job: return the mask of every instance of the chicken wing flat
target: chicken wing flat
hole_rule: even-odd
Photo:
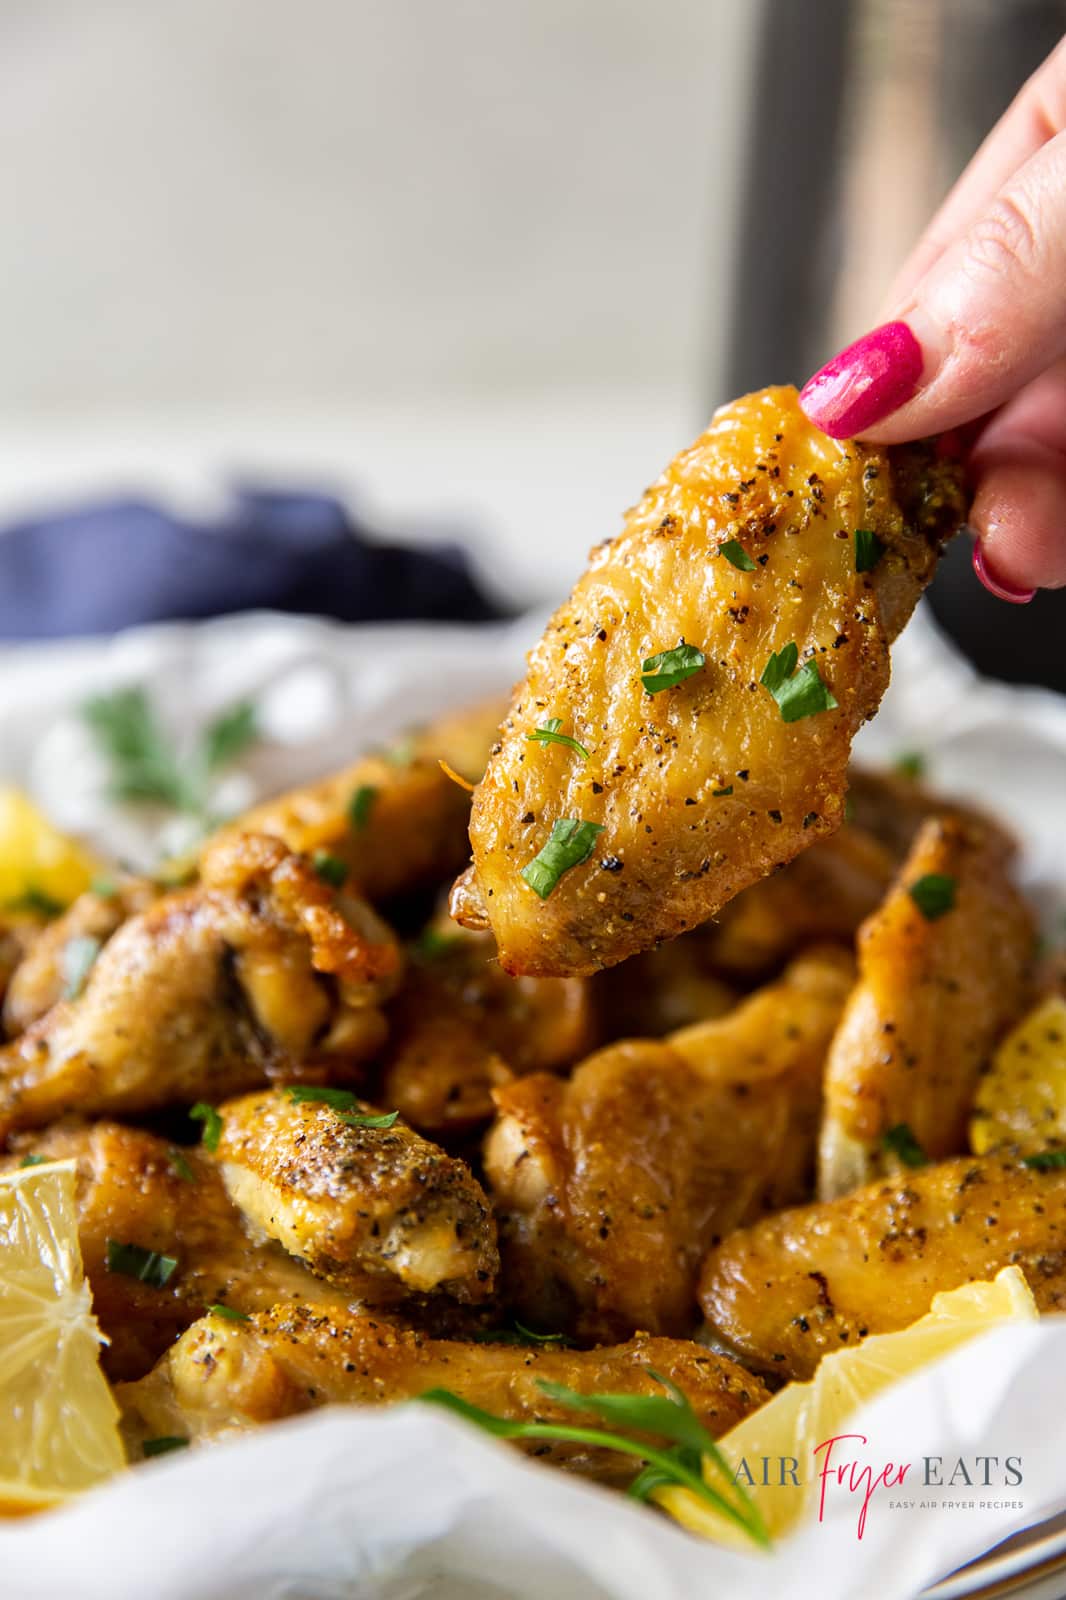
[[[467,1166],[399,1122],[387,1127],[357,1125],[350,1114],[321,1101],[296,1101],[281,1090],[250,1094],[220,1107],[223,1124],[217,1154],[226,1188],[242,1213],[323,1278],[354,1293],[365,1293],[370,1279],[379,1299],[440,1290],[466,1303],[485,1300],[492,1291],[498,1266],[495,1223],[484,1193]]]
[[[697,1025],[661,1041],[635,1040],[610,1046],[579,1066],[569,1081],[534,1074],[496,1093],[499,1117],[487,1139],[485,1165],[500,1220],[505,1296],[533,1326],[564,1329],[588,1340],[612,1340],[640,1330],[670,1334],[690,1332],[696,1318],[696,1284],[700,1260],[712,1242],[740,1223],[810,1194],[825,1052],[851,985],[853,966],[845,952],[831,950],[794,962],[779,983],[761,990],[720,1020]]]
[[[958,816],[923,822],[891,893],[860,930],[858,944],[860,975],[829,1054],[826,1070],[826,1102],[819,1156],[819,1194],[827,1199],[873,1179],[893,1160],[883,1141],[890,1130],[905,1126],[925,1154],[938,1159],[966,1149],[966,1127],[978,1078],[999,1038],[1024,1007],[1036,935],[1032,915],[1009,875],[1011,843],[997,828]]]
[[[497,700],[442,718],[385,752],[368,754],[346,769],[316,783],[289,791],[250,810],[223,837],[238,831],[260,832],[282,839],[291,850],[306,854],[323,849],[345,863],[359,891],[374,903],[448,877],[460,867],[468,850],[469,793],[441,771],[440,760],[472,782],[482,774],[505,707]]]
[[[963,1157],[908,1173],[905,1178],[873,1184],[839,1198],[786,1211],[736,1232],[709,1255],[700,1280],[700,1301],[711,1328],[743,1361],[784,1378],[810,1378],[821,1356],[867,1336],[901,1329],[925,1314],[935,1293],[991,1278],[1007,1264],[1021,1267],[1042,1311],[1066,1311],[1066,1171],[1039,1171],[1001,1160]]]
[[[829,439],[805,421],[792,388],[754,394],[719,410],[701,439],[677,457],[628,516],[622,534],[593,551],[591,564],[533,652],[472,805],[473,864],[453,891],[453,916],[466,925],[492,925],[506,970],[541,975],[586,974],[706,921],[740,891],[838,827],[843,818],[848,752],[856,730],[875,713],[889,678],[888,649],[933,573],[942,540],[957,529],[964,511],[961,469],[926,445],[883,450]]]
[[[40,1126],[73,1109],[84,1114],[141,1112],[182,1101],[213,1100],[275,1077],[321,1076],[333,1063],[347,1069],[378,1049],[387,1030],[379,1005],[400,979],[400,952],[391,933],[362,902],[339,899],[308,865],[273,839],[243,834],[221,844],[204,860],[201,884],[162,897],[144,913],[131,918],[107,941],[86,977],[83,993],[61,1002],[0,1052],[0,1139],[20,1128]]]
[[[261,1313],[242,1325],[207,1317],[188,1331],[147,1378],[117,1391],[133,1456],[147,1437],[175,1436],[199,1439],[303,1412],[326,1403],[382,1404],[416,1397],[435,1387],[445,1387],[474,1404],[513,1420],[576,1423],[576,1415],[544,1394],[537,1380],[561,1383],[587,1392],[662,1393],[648,1369],[653,1369],[679,1385],[711,1434],[722,1435],[769,1397],[762,1383],[742,1368],[693,1342],[642,1337],[620,1346],[586,1352],[432,1340],[365,1315],[340,1317],[319,1305]],[[536,1442],[535,1453],[607,1482],[633,1474],[633,1466],[608,1451]]]

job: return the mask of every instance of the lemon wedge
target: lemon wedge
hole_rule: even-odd
[[[104,1479],[126,1465],[118,1429],[118,1409],[99,1364],[100,1331],[92,1314],[90,1289],[84,1278],[76,1224],[74,1162],[56,1162],[26,1168],[0,1176],[0,1515],[18,1515],[45,1509]]]
[[[75,840],[57,830],[39,810],[25,793],[15,787],[0,787],[0,909],[9,906],[32,906],[34,898],[64,907],[87,889],[100,868],[90,853]]]
[[[1024,1017],[1000,1045],[989,1070],[979,1082],[970,1129],[971,1148],[980,1156],[1003,1147],[1012,1147],[1024,1155],[1037,1153],[1051,1146],[1066,1146],[1066,1000],[1055,994],[1042,1001]]]
[[[758,1505],[772,1539],[778,1539],[790,1532],[817,1499],[818,1481],[814,1446],[842,1431],[841,1425],[865,1400],[992,1327],[1004,1323],[1036,1320],[1039,1312],[1021,1269],[1008,1266],[991,1281],[971,1284],[935,1296],[929,1313],[904,1330],[868,1338],[860,1345],[824,1356],[812,1381],[788,1384],[774,1398],[717,1441],[724,1458]],[[689,1531],[730,1547],[751,1551],[749,1537],[693,1492],[682,1487],[667,1487],[653,1493],[657,1503]],[[779,1470],[780,1458],[796,1459],[798,1486]],[[763,1457],[770,1462],[770,1477],[786,1476],[786,1483],[760,1481]],[[706,1468],[707,1481],[721,1490],[721,1478]],[[743,1473],[742,1461],[755,1484]]]

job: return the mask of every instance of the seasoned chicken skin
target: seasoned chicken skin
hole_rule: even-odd
[[[868,1186],[840,1198],[787,1211],[734,1233],[709,1255],[701,1277],[700,1302],[713,1331],[744,1361],[784,1378],[809,1378],[821,1356],[867,1336],[901,1329],[926,1313],[935,1293],[992,1277],[1006,1265],[1020,1265],[1042,1311],[1066,1311],[1066,1171],[1038,1171],[999,1160],[966,1157],[930,1166]]]
[[[383,1404],[416,1397],[435,1387],[444,1387],[494,1414],[521,1421],[579,1422],[579,1415],[548,1398],[538,1386],[538,1378],[586,1391],[662,1394],[649,1368],[678,1384],[712,1435],[722,1435],[769,1397],[762,1383],[735,1364],[692,1342],[642,1337],[613,1348],[580,1351],[433,1340],[367,1316],[338,1317],[317,1304],[256,1315],[248,1324],[232,1324],[210,1316],[191,1328],[145,1380],[120,1387],[117,1395],[125,1414],[125,1433],[135,1457],[144,1438],[175,1435],[196,1440],[334,1403]],[[633,1464],[608,1451],[534,1442],[535,1454],[605,1481],[633,1476]]]
[[[851,738],[877,708],[890,676],[888,649],[933,574],[941,541],[957,529],[964,511],[960,467],[921,445],[886,451],[826,437],[804,418],[793,389],[778,387],[722,407],[700,439],[680,454],[628,515],[621,535],[594,550],[589,567],[533,652],[472,805],[473,866],[453,891],[453,916],[465,925],[492,925],[506,971],[546,975],[586,974],[704,922],[743,889],[840,826]],[[570,842],[577,860],[542,900],[521,874],[567,818],[603,829]],[[642,664],[684,642],[706,658],[694,674],[650,694],[642,682]],[[802,676],[791,690],[790,721],[762,679],[774,655],[783,681],[793,676],[792,645]],[[588,752],[527,737],[552,719]]]
[[[271,838],[238,834],[205,857],[200,885],[163,896],[148,910],[128,920],[102,948],[78,997],[61,1002],[0,1052],[0,1139],[17,1129],[42,1125],[69,1111],[123,1114],[235,1093],[272,1077],[320,1076],[333,1062],[347,1069],[378,1049],[387,1031],[379,1006],[400,979],[400,954],[393,935],[362,902],[339,899],[309,866]]]
[[[860,930],[858,944],[860,975],[827,1059],[825,1114],[819,1151],[819,1193],[826,1199],[875,1178],[892,1159],[881,1142],[888,1131],[904,1123],[926,1155],[937,1159],[966,1149],[966,1127],[979,1075],[1003,1032],[1024,1008],[1035,934],[1031,912],[1008,876],[1013,845],[997,828],[973,819],[950,817],[923,822],[890,894]],[[948,894],[950,905],[922,901],[923,890]]]
[[[345,863],[358,890],[374,903],[446,877],[460,867],[467,852],[466,832],[470,806],[469,792],[441,771],[441,759],[468,782],[481,776],[505,706],[494,700],[439,719],[385,752],[368,754],[339,773],[285,793],[250,810],[222,838],[237,830],[260,832],[282,839],[291,850],[307,854],[322,848]]]
[[[467,1304],[487,1299],[492,1290],[498,1265],[495,1223],[484,1193],[467,1166],[399,1122],[388,1128],[351,1125],[341,1113],[322,1102],[296,1102],[281,1090],[246,1095],[222,1105],[223,1131],[216,1151],[226,1188],[240,1211],[323,1278],[354,1293],[367,1293],[368,1280],[378,1300],[440,1290]]]
[[[498,1118],[486,1142],[485,1166],[500,1220],[505,1296],[532,1325],[566,1329],[589,1341],[624,1337],[636,1330],[673,1334],[689,1332],[696,1321],[696,1284],[700,1261],[710,1244],[738,1224],[810,1193],[824,1055],[850,987],[853,967],[845,952],[832,950],[796,961],[778,984],[762,989],[721,1019],[682,1030],[663,1041],[631,1040],[608,1047],[579,1066],[569,1081],[536,1074],[497,1092]]]

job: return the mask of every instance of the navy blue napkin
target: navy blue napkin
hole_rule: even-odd
[[[126,499],[24,521],[0,533],[0,639],[17,640],[108,633],[133,625],[171,619],[195,619],[262,608],[332,617],[347,622],[398,620],[484,621],[504,614],[478,586],[462,548],[449,543],[415,547],[372,541],[340,502],[328,495],[280,491],[240,490],[223,520],[207,523],[182,518],[145,501]]]

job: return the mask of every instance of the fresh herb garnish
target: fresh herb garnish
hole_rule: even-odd
[[[129,688],[93,698],[84,705],[82,714],[100,751],[109,764],[111,776],[109,788],[112,795],[122,801],[160,804],[207,820],[210,780],[249,746],[258,736],[254,707],[244,701],[228,709],[207,725],[190,757],[182,758],[161,726],[143,689]]]
[[[286,1087],[286,1092],[290,1099],[298,1103],[322,1103],[337,1113],[341,1120],[350,1126],[365,1128],[391,1128],[398,1119],[399,1111],[380,1114],[362,1112],[357,1109],[362,1103],[352,1091],[328,1086],[294,1084]]]
[[[65,909],[64,903],[35,887],[30,887],[14,899],[4,902],[2,909],[10,913],[26,913],[51,919],[60,915]]]
[[[426,926],[412,943],[411,950],[416,959],[420,961],[432,961],[461,946],[464,941],[461,934],[445,934],[431,926]]]
[[[548,899],[564,873],[586,861],[594,849],[596,837],[603,831],[603,825],[575,818],[563,818],[554,823],[548,840],[537,854],[521,871],[521,876],[541,899]]]
[[[908,887],[909,895],[927,921],[935,921],[954,908],[956,892],[956,880],[952,876],[936,873],[924,874]]]
[[[108,1271],[120,1273],[156,1288],[164,1287],[178,1266],[178,1259],[136,1245],[107,1238],[106,1243],[106,1263]]]
[[[919,1168],[928,1164],[928,1158],[907,1123],[898,1123],[883,1133],[881,1142],[884,1149],[893,1154],[908,1168]]]
[[[90,892],[99,898],[112,899],[118,895],[118,885],[114,879],[109,877],[101,877],[93,880],[90,886]]]
[[[554,717],[547,720],[544,725],[526,734],[527,740],[544,744],[555,743],[563,745],[577,751],[587,762],[589,753],[585,746],[572,737],[560,732],[562,723],[560,718]]]
[[[191,1441],[186,1437],[178,1436],[160,1436],[143,1441],[142,1452],[145,1458],[150,1458],[166,1454],[176,1450],[187,1448]]]
[[[312,856],[312,865],[318,877],[335,889],[340,889],[347,880],[349,872],[348,864],[326,850],[316,850]]]
[[[528,1328],[516,1318],[511,1328],[499,1328],[474,1332],[473,1342],[522,1346],[550,1346],[568,1349],[572,1342],[564,1333],[540,1333]]]
[[[197,1102],[189,1111],[190,1119],[204,1123],[202,1141],[205,1148],[212,1152],[217,1150],[224,1124],[221,1116],[215,1108],[204,1102]]]
[[[735,569],[745,572],[751,572],[756,570],[756,564],[737,539],[729,539],[719,547],[719,554],[725,557]]]
[[[90,972],[102,948],[102,940],[89,934],[71,937],[64,946],[60,960],[60,969],[64,980],[63,999],[76,999],[84,988]]]
[[[208,1305],[206,1309],[208,1314],[215,1314],[227,1320],[237,1322],[250,1322],[250,1316],[236,1308],[219,1302]]]
[[[350,1127],[372,1129],[389,1129],[395,1124],[399,1116],[398,1110],[394,1110],[388,1113],[378,1114],[356,1113],[339,1113],[340,1120]]]
[[[542,1422],[519,1422],[497,1417],[443,1389],[431,1389],[420,1398],[449,1410],[495,1436],[510,1439],[539,1439],[579,1443],[614,1450],[647,1463],[629,1490],[636,1498],[647,1499],[657,1487],[684,1486],[744,1530],[756,1544],[766,1548],[771,1544],[761,1513],[746,1489],[737,1481],[718,1445],[699,1420],[683,1392],[668,1379],[648,1367],[648,1374],[665,1389],[667,1395],[583,1394],[559,1384],[538,1380],[538,1387],[554,1402],[580,1412],[593,1412],[611,1422],[641,1433],[652,1433],[672,1441],[673,1448],[661,1449],[615,1432],[592,1427]],[[710,1470],[721,1478],[722,1490],[713,1487],[705,1477]]]
[[[184,1154],[176,1148],[172,1148],[169,1152],[169,1162],[172,1169],[179,1178],[187,1182],[196,1182],[196,1176],[190,1164]]]
[[[258,740],[259,732],[255,707],[249,702],[239,702],[222,713],[207,725],[200,742],[199,759],[207,773],[213,774],[235,761],[249,746]]]
[[[357,787],[353,792],[348,803],[347,814],[352,827],[357,831],[365,830],[368,823],[378,796],[378,790],[375,786],[363,784]]]
[[[1040,1152],[1023,1158],[1021,1165],[1032,1170],[1043,1171],[1066,1169],[1066,1149],[1061,1148]]]
[[[793,641],[769,657],[759,682],[767,689],[778,705],[782,719],[788,723],[837,707],[838,703],[831,691],[821,680],[814,659],[809,660],[797,671],[798,645]]]
[[[734,790],[732,784],[728,786],[718,789],[712,791],[712,797],[726,797],[733,794]]]
[[[696,674],[705,664],[705,656],[698,648],[687,644],[682,638],[675,648],[655,654],[642,663],[642,683],[647,693],[652,695],[672,687]]]
[[[40,1154],[28,1154],[21,1159],[19,1164],[20,1168],[28,1168],[47,1163],[48,1158]]]
[[[872,570],[878,564],[885,550],[885,545],[871,529],[857,529],[855,533],[855,572],[860,573]]]
[[[921,752],[901,752],[893,762],[893,768],[898,775],[913,780],[919,780],[926,774],[926,757]]]

